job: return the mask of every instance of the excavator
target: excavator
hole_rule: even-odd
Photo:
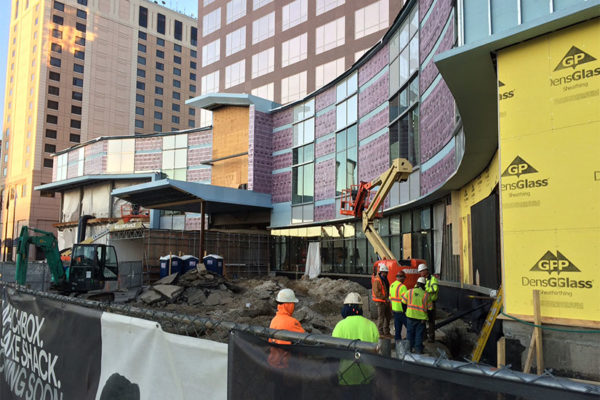
[[[348,215],[358,218],[362,218],[362,229],[367,239],[380,259],[373,264],[373,277],[379,272],[379,268],[384,265],[388,267],[388,280],[390,284],[396,280],[396,274],[402,269],[406,275],[405,285],[409,288],[414,287],[418,278],[417,265],[426,261],[418,259],[397,260],[385,242],[374,227],[374,220],[382,216],[383,203],[394,183],[406,181],[412,171],[412,166],[408,160],[399,158],[392,161],[391,167],[371,182],[362,181],[357,185],[353,185],[349,188],[342,191],[340,211],[342,215]]]
[[[44,252],[50,270],[52,285],[51,290],[61,294],[81,296],[91,300],[106,301],[114,301],[114,293],[104,291],[105,281],[118,280],[118,263],[115,247],[102,244],[74,244],[73,246],[69,265],[64,267],[58,247],[56,237],[50,232],[26,226],[22,226],[17,248],[16,269],[16,282],[21,285],[26,285],[29,246],[33,244]]]

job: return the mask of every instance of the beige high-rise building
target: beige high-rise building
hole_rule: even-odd
[[[199,27],[200,43],[199,48],[200,94],[219,92],[248,93],[283,104],[295,101],[320,88],[348,69],[368,50],[379,41],[397,16],[405,1],[397,0],[199,0]],[[202,111],[202,126],[211,124],[210,112]]]
[[[13,258],[13,250],[10,239],[17,237],[23,224],[53,232],[61,200],[52,193],[33,191],[33,187],[52,181],[52,153],[101,136],[130,135],[184,129],[195,126],[194,110],[184,102],[196,93],[198,20],[145,0],[12,0],[2,146],[1,179],[2,187],[2,259]],[[77,163],[80,159],[69,159],[68,164]],[[85,154],[78,154],[82,161]]]

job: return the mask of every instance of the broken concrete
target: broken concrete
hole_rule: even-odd
[[[172,274],[167,276],[160,279],[153,284],[155,285],[170,285],[174,283],[176,281],[179,274],[178,273],[174,273]]]
[[[145,291],[137,298],[146,304],[153,304],[161,300],[163,296],[152,289],[149,289]]]
[[[159,293],[167,298],[167,299],[172,300],[179,296],[183,291],[184,289],[183,287],[174,285],[166,285],[160,284],[162,285],[155,285],[153,286],[153,290]]]

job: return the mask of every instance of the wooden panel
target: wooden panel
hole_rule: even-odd
[[[248,152],[249,144],[249,111],[248,107],[237,107],[231,106],[221,108],[213,112],[213,153],[212,158],[217,159],[234,155]],[[212,184],[225,187],[238,188],[240,184],[248,184],[248,155],[241,156],[214,162],[212,173]]]

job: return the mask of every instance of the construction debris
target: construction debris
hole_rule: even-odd
[[[313,280],[291,280],[285,277],[262,277],[255,279],[238,280],[234,283],[221,276],[213,274],[201,267],[181,275],[173,274],[161,279],[138,296],[136,301],[144,304],[142,306],[195,315],[200,315],[217,319],[268,327],[276,309],[275,299],[277,292],[283,288],[292,288],[300,301],[297,305],[294,315],[301,323],[307,332],[329,334],[341,317],[340,313],[343,299],[348,292],[357,292],[363,295],[365,315],[370,317],[368,299],[369,290],[357,283],[341,279],[318,278]],[[221,337],[217,335],[213,340],[225,340],[225,336]]]

